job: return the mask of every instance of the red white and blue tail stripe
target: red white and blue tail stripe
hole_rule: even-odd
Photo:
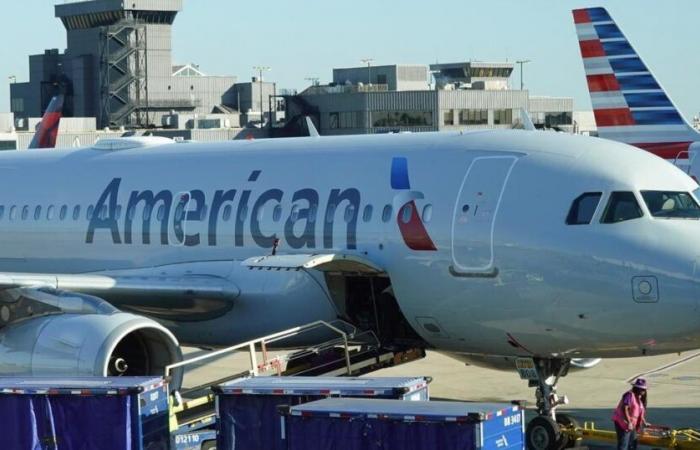
[[[687,123],[605,9],[600,7],[573,10],[573,15],[599,136],[604,138],[635,145],[666,159],[688,159],[688,148],[692,142],[700,140],[700,135]]]

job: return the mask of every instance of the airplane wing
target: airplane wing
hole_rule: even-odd
[[[233,300],[241,294],[239,288],[229,280],[217,276],[197,275],[190,275],[178,277],[159,276],[119,276],[96,274],[39,274],[0,272],[0,290],[19,288],[49,288],[62,291],[75,292],[103,297],[118,296],[122,298],[152,297],[169,298],[204,297],[214,299]]]
[[[64,95],[60,94],[53,97],[48,106],[33,138],[28,148],[30,149],[45,148],[54,148],[56,143],[57,136],[64,103]]]

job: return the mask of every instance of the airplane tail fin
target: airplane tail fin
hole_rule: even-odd
[[[685,120],[609,14],[604,8],[597,7],[573,10],[573,16],[599,136],[604,138],[631,144],[649,151],[666,159],[687,158],[689,145],[694,141],[700,140],[700,136]]]
[[[63,108],[64,100],[64,95],[60,94],[52,98],[32,140],[28,149],[47,148],[53,148],[55,147],[58,130]]]

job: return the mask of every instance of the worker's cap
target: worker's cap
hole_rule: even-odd
[[[648,389],[647,382],[644,378],[637,378],[633,384],[633,387],[640,389],[645,389],[646,391],[647,387]]]

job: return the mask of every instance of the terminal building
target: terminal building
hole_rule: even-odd
[[[514,63],[466,62],[427,65],[415,64],[372,65],[333,69],[331,82],[324,85],[314,84],[300,93],[278,90],[276,85],[261,78],[262,73],[248,81],[240,81],[234,76],[211,76],[196,64],[175,64],[172,57],[172,36],[174,20],[183,8],[183,0],[91,0],[64,2],[55,6],[55,14],[67,31],[67,48],[62,52],[54,48],[29,57],[29,81],[10,84],[11,117],[2,119],[13,124],[10,131],[1,131],[4,148],[26,148],[31,140],[35,126],[53,96],[60,91],[66,96],[57,147],[90,145],[103,136],[149,134],[202,141],[306,135],[305,116],[311,116],[321,134],[326,135],[506,128],[518,126],[522,111],[527,111],[537,127],[579,132],[571,98],[531,96],[529,91],[509,88]]]
[[[573,117],[573,99],[566,97],[532,97],[528,91],[509,89],[509,79],[515,66],[511,63],[461,62],[452,64],[367,66],[333,70],[333,81],[326,85],[314,85],[295,96],[286,98],[286,125],[284,130],[277,131],[279,135],[293,135],[303,122],[298,118],[309,115],[313,118],[321,135],[384,133],[400,131],[420,132],[425,131],[462,130],[485,128],[511,128],[519,124],[522,110],[528,112],[536,126],[575,133]]]
[[[98,128],[146,128],[161,125],[163,116],[175,114],[211,114],[218,106],[225,110],[237,108],[237,95],[234,88],[237,80],[235,76],[207,76],[196,65],[175,65],[172,60],[172,26],[183,5],[182,0],[94,0],[59,4],[55,6],[55,15],[62,21],[67,33],[67,47],[64,53],[51,49],[29,58],[30,78],[28,82],[11,84],[11,110],[17,119],[41,116],[48,103],[57,90],[63,90],[67,95],[63,114],[69,117],[94,117]]]

